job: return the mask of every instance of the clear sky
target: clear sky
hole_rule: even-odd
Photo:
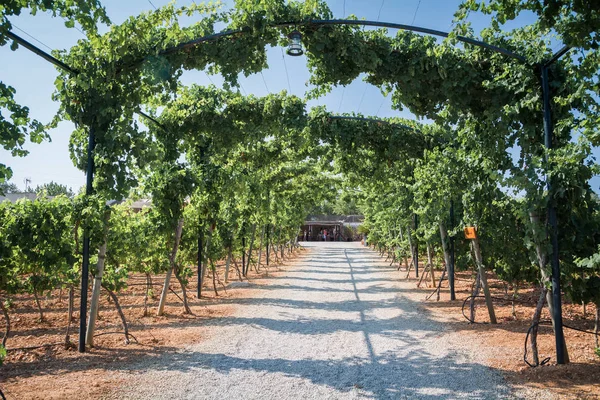
[[[64,122],[49,133],[53,141],[40,144],[27,144],[30,155],[24,158],[14,158],[7,152],[0,149],[0,160],[14,169],[11,182],[24,189],[24,179],[30,179],[32,187],[53,181],[67,185],[77,191],[85,182],[84,174],[73,166],[68,153],[69,136],[73,128],[71,122]],[[13,52],[7,45],[0,48],[0,77],[4,83],[17,89],[16,99],[20,104],[28,106],[32,117],[44,122],[50,121],[59,106],[51,98],[57,73],[55,67],[22,47]],[[443,31],[450,30],[454,12],[461,0],[327,0],[335,18],[340,18],[352,14],[365,19],[416,25]],[[306,85],[309,75],[305,57],[283,57],[283,48],[271,48],[268,52],[269,70],[240,80],[244,93],[260,96],[285,90],[302,97],[307,89]],[[407,118],[416,118],[407,111],[399,112],[391,109],[391,100],[383,96],[378,89],[358,79],[349,86],[336,88],[328,95],[316,101],[309,102],[309,107],[316,104],[325,105],[331,112],[359,112],[366,115],[385,117],[399,116]],[[66,28],[62,19],[40,14],[33,17],[23,12],[22,16],[10,18],[16,33],[47,51],[51,49],[68,49],[84,36],[78,30]],[[121,24],[127,17],[167,4],[170,0],[101,0],[113,24]],[[196,83],[202,85],[213,83],[219,86],[223,82],[219,75],[208,77],[204,72],[186,72],[183,77],[184,84]],[[487,26],[487,19],[477,16],[470,19],[476,32]],[[598,177],[593,180],[593,187],[597,192],[600,182]],[[190,0],[177,0],[178,5],[190,4]],[[224,4],[231,5],[234,1],[228,0]]]

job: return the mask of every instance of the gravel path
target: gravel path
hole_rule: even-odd
[[[207,321],[209,334],[206,340],[185,349],[169,351],[157,359],[148,359],[133,366],[129,373],[122,373],[126,385],[112,396],[123,399],[352,399],[358,398],[397,399],[471,398],[476,399],[514,398],[518,397],[497,372],[475,361],[464,348],[449,348],[443,336],[443,327],[430,319],[413,298],[414,283],[399,281],[397,270],[389,267],[373,252],[355,243],[307,243],[310,251],[275,277],[254,281],[249,287],[250,295],[235,300],[236,310],[232,316]]]

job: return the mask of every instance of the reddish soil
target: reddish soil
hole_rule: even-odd
[[[127,369],[129,365],[143,357],[159,357],[163,351],[174,351],[204,339],[210,331],[202,326],[207,318],[218,318],[230,315],[233,310],[230,299],[247,295],[243,286],[225,290],[222,285],[217,284],[218,296],[214,293],[210,272],[200,300],[196,296],[197,285],[194,276],[187,287],[189,305],[193,314],[185,314],[181,300],[181,288],[174,278],[171,282],[171,287],[177,294],[169,292],[164,316],[155,316],[164,276],[153,276],[153,298],[148,299],[148,316],[143,316],[146,277],[142,275],[134,275],[129,278],[127,289],[119,293],[118,298],[129,325],[130,332],[137,340],[126,345],[122,324],[115,307],[106,292],[102,290],[100,308],[93,348],[82,354],[77,351],[80,295],[76,294],[70,340],[72,345],[65,346],[68,305],[68,293],[56,291],[41,300],[45,320],[40,322],[38,310],[33,296],[25,295],[16,297],[10,312],[11,322],[11,332],[7,342],[8,354],[0,371],[0,388],[8,399],[36,399],[99,398],[108,388],[116,388],[122,383],[111,377],[111,371]],[[263,266],[258,274],[253,271],[248,272],[250,280],[275,272],[280,269],[272,264],[268,271]],[[237,281],[237,274],[233,264],[230,271],[230,281]],[[223,279],[224,266],[218,265],[217,276]],[[22,347],[45,346],[41,348],[18,350]],[[0,316],[0,326],[4,329],[4,319]],[[292,259],[286,257],[286,263]],[[291,258],[297,257],[298,251]]]
[[[230,315],[234,306],[227,300],[246,295],[244,287],[239,287],[226,291],[219,285],[219,297],[215,296],[211,286],[204,288],[202,299],[195,298],[196,286],[192,281],[188,287],[189,300],[193,315],[184,315],[181,301],[173,292],[169,293],[165,316],[155,317],[163,276],[153,277],[154,297],[149,300],[149,316],[142,317],[145,288],[143,276],[131,276],[128,289],[119,294],[119,299],[130,326],[130,331],[138,341],[125,345],[123,333],[106,334],[96,337],[94,348],[83,354],[78,353],[75,345],[64,346],[67,314],[67,294],[56,292],[41,300],[46,319],[41,323],[34,299],[30,296],[18,296],[11,311],[12,330],[7,345],[10,351],[0,371],[0,386],[8,399],[52,399],[101,397],[108,387],[116,388],[122,383],[112,377],[111,370],[126,370],[127,366],[143,357],[159,357],[163,351],[174,351],[204,339],[210,330],[203,328],[203,320]],[[516,319],[512,314],[512,307],[509,301],[494,301],[498,325],[490,325],[483,299],[477,299],[476,324],[471,324],[461,316],[461,307],[464,299],[469,296],[474,277],[471,272],[459,272],[456,278],[456,301],[450,301],[446,282],[444,282],[440,302],[433,298],[423,303],[423,310],[436,319],[444,322],[465,342],[481,350],[490,367],[501,370],[510,381],[520,386],[549,389],[561,399],[600,399],[600,358],[594,352],[594,336],[567,329],[565,330],[571,361],[570,365],[555,365],[554,342],[551,327],[541,327],[538,339],[540,358],[552,357],[548,364],[535,368],[528,367],[523,361],[523,350],[525,335],[530,323],[538,293],[534,287],[524,287],[519,290],[519,303],[515,305]],[[115,309],[107,294],[103,291],[97,333],[122,332],[121,322]],[[564,307],[565,324],[593,331],[595,307],[589,304],[585,318],[581,306],[568,303]],[[487,277],[494,297],[511,297],[506,295],[503,283],[491,275]],[[71,336],[72,343],[77,343],[78,312],[75,312]],[[424,299],[433,289],[422,283],[422,293],[416,297]],[[31,350],[13,350],[17,348],[44,345],[62,343]],[[176,281],[170,286],[181,296],[181,290]],[[232,268],[231,279],[236,280],[236,270]],[[252,272],[250,278],[263,276]],[[542,319],[549,319],[546,309]],[[222,267],[217,274],[223,276]],[[79,300],[75,298],[75,311]],[[412,272],[410,279],[417,280]],[[403,271],[401,280],[407,275]]]
[[[462,316],[462,306],[465,299],[470,295],[475,277],[475,272],[460,272],[456,275],[455,284],[456,300],[451,302],[447,282],[443,282],[440,301],[436,301],[436,296],[423,303],[423,310],[431,313],[434,318],[451,325],[451,329],[459,333],[461,341],[469,343],[471,347],[480,349],[490,367],[501,370],[508,380],[518,386],[548,389],[559,398],[570,399],[600,399],[600,357],[594,353],[595,342],[593,335],[565,328],[564,331],[571,363],[567,365],[556,365],[554,335],[551,326],[540,325],[538,337],[539,360],[551,357],[547,364],[534,368],[529,367],[523,360],[525,336],[530,326],[536,303],[539,297],[539,289],[530,285],[519,288],[514,317],[512,311],[511,301],[494,300],[494,308],[498,324],[490,325],[488,311],[483,298],[478,298],[476,302],[476,323],[472,324]],[[563,324],[594,332],[595,305],[588,303],[585,317],[582,305],[570,303],[563,298]],[[508,287],[508,296],[503,282],[488,273],[488,280],[492,297],[512,298],[512,287]],[[423,300],[434,290],[429,279],[427,289],[422,282]],[[547,308],[542,313],[542,320],[550,320]],[[469,316],[469,301],[464,313]],[[412,271],[409,279],[417,281]],[[436,271],[436,279],[440,277],[441,271]],[[529,353],[529,361],[533,362]],[[407,275],[404,271],[402,278]]]

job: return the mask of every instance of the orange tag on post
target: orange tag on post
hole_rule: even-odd
[[[476,239],[477,237],[476,231],[475,227],[465,227],[464,230],[464,234],[466,239]]]

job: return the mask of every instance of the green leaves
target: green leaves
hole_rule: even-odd
[[[71,28],[75,26],[75,22],[78,22],[87,33],[94,34],[97,32],[97,23],[111,24],[103,8],[98,0],[4,0],[0,9],[0,45],[4,45],[7,40],[4,33],[9,31],[12,27],[8,17],[15,15],[20,15],[24,9],[29,11],[32,15],[36,15],[38,11],[49,12],[55,16],[59,16],[65,19],[65,26]]]
[[[594,249],[598,210],[587,181],[600,169],[590,157],[592,147],[600,143],[598,93],[597,19],[585,1],[541,7],[537,1],[464,1],[455,16],[459,24],[447,41],[405,31],[361,30],[358,26],[313,24],[309,21],[333,17],[325,1],[237,0],[233,10],[222,12],[217,5],[168,6],[131,18],[102,36],[93,31],[71,49],[55,55],[81,73],[60,72],[54,98],[62,104],[55,122],[66,117],[78,125],[70,141],[71,157],[79,169],[86,169],[89,128],[95,128],[95,190],[103,198],[125,198],[141,181],[155,208],[139,220],[122,215],[115,217],[111,246],[126,250],[127,237],[140,237],[151,232],[162,242],[142,258],[116,252],[111,263],[115,291],[132,265],[160,265],[179,219],[186,218],[180,263],[194,263],[196,236],[209,230],[213,236],[208,254],[216,260],[229,245],[238,252],[251,224],[271,224],[279,237],[292,237],[305,212],[331,193],[336,174],[344,174],[347,186],[358,193],[371,239],[393,246],[407,243],[399,235],[417,213],[420,223],[415,236],[436,243],[440,223],[446,223],[450,234],[459,234],[463,224],[478,225],[486,261],[506,281],[535,280],[533,246],[542,256],[547,247],[544,232],[533,233],[532,215],[537,215],[552,200],[560,207],[561,261],[572,288],[588,285],[576,280],[574,257],[588,256]],[[285,43],[290,21],[296,21],[306,49],[313,97],[327,93],[335,85],[347,85],[360,75],[391,97],[394,110],[408,109],[419,118],[429,118],[431,125],[396,119],[381,122],[334,119],[323,107],[307,111],[305,101],[284,92],[259,98],[212,87],[181,87],[180,78],[184,71],[193,69],[223,74],[227,90],[237,87],[239,74],[260,73],[266,66],[266,47]],[[539,64],[551,58],[551,28],[581,52],[559,60],[550,70],[555,139],[553,151],[544,149]],[[25,140],[39,141],[45,137],[26,109],[14,105],[13,92],[5,85],[0,104],[13,113],[1,143],[21,155]],[[526,62],[514,61],[499,53],[466,44],[456,46],[456,35],[476,36],[465,20],[471,11],[492,15],[492,25],[479,33],[483,41],[522,54]],[[103,20],[97,2],[75,0],[38,4],[64,14],[68,25]],[[76,205],[75,213],[99,239],[103,203],[96,198],[94,204]],[[535,24],[503,33],[502,25],[527,10],[541,16]],[[146,108],[160,124],[140,125],[134,112]],[[468,262],[466,242],[458,241],[460,265]],[[449,227],[449,201],[455,201],[457,224]],[[212,39],[216,26],[235,32]],[[182,15],[194,17],[194,24],[180,24]],[[550,197],[545,188],[549,178],[555,190]],[[11,172],[0,164],[0,179]]]
[[[2,345],[0,343],[0,366],[2,366],[4,360],[7,354],[6,348]]]
[[[12,26],[8,17],[20,14],[23,9],[28,9],[33,16],[39,11],[47,11],[65,18],[65,25],[71,29],[77,21],[88,34],[95,35],[97,31],[96,22],[110,23],[104,9],[98,0],[4,0],[0,6],[0,46],[4,45],[9,41],[5,34],[11,30]],[[0,81],[0,145],[14,156],[24,156],[29,153],[22,148],[27,139],[34,143],[39,143],[50,138],[46,132],[47,127],[29,117],[29,109],[16,103],[14,99],[15,90],[11,87]],[[12,175],[12,170],[0,162],[0,182],[8,180]],[[11,49],[15,51],[18,47],[17,42],[11,41]]]
[[[192,194],[196,181],[195,177],[190,170],[183,165],[177,163],[173,165],[165,163],[161,165],[146,180],[145,185],[147,192],[152,195],[153,207],[158,211],[154,214],[157,218],[155,222],[167,232],[173,232],[178,220],[183,216],[183,209],[186,199]]]
[[[15,89],[0,82],[0,146],[4,149],[11,152],[12,156],[18,156],[22,157],[27,155],[28,151],[23,148],[28,138],[32,143],[39,143],[45,139],[49,138],[45,131],[45,127],[37,121],[29,118],[29,108],[18,105],[14,99]],[[0,183],[9,180],[12,175],[12,170],[4,164],[0,162]]]
[[[554,29],[558,34],[563,42],[569,45],[588,49],[598,46],[597,32],[600,27],[600,17],[597,12],[597,5],[593,0],[575,1],[554,1],[550,2],[493,0],[488,2],[473,0],[464,0],[455,16],[456,21],[464,21],[470,11],[478,11],[492,15],[492,25],[497,28],[516,18],[524,12],[532,12],[538,16],[535,26],[539,29]]]
[[[0,291],[13,294],[21,290],[39,293],[59,287],[75,278],[74,268],[77,260],[76,241],[73,234],[75,224],[72,201],[63,196],[58,196],[51,200],[43,198],[33,201],[22,199],[14,203],[6,202],[0,203],[0,216],[2,223],[0,227],[0,251],[2,256],[0,262]]]

